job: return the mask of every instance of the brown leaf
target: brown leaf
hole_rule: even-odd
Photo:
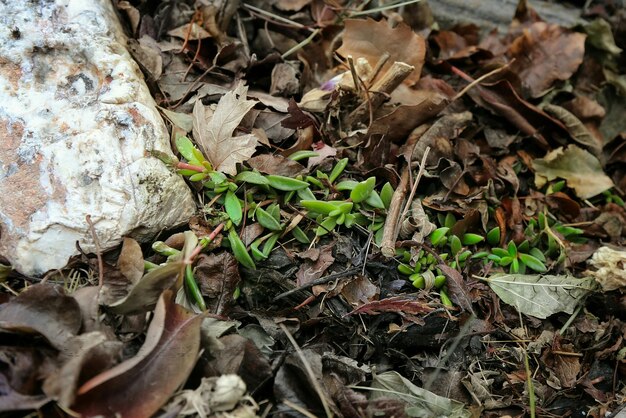
[[[298,286],[303,286],[321,277],[324,273],[333,263],[335,259],[332,254],[333,245],[328,245],[317,248],[312,248],[304,252],[298,254],[298,257],[305,258],[305,262],[300,267],[300,268],[296,274],[297,281],[296,282]]]
[[[201,254],[198,258],[197,264],[194,270],[194,275],[198,283],[203,296],[207,298],[207,307],[210,312],[220,315],[227,315],[233,302],[233,295],[241,280],[239,273],[237,261],[231,253],[227,252],[222,252],[218,254]]]
[[[346,315],[363,314],[374,315],[385,312],[389,312],[416,315],[431,312],[435,309],[424,302],[403,296],[394,296],[382,300],[370,302],[362,305]]]
[[[247,160],[246,162],[250,167],[259,171],[265,174],[278,175],[289,177],[294,177],[305,172],[306,170],[304,166],[297,162],[279,155],[267,154],[261,154]]]
[[[124,238],[123,244],[120,255],[117,262],[117,267],[122,273],[131,283],[135,283],[143,276],[144,270],[144,263],[143,254],[140,245],[133,238]]]
[[[345,30],[343,36],[343,44],[336,52],[346,58],[351,55],[355,61],[361,57],[365,58],[373,69],[384,54],[389,54],[389,58],[381,70],[384,74],[394,62],[402,62],[414,67],[413,71],[403,82],[412,86],[419,80],[424,60],[426,48],[424,38],[412,31],[410,27],[403,23],[398,24],[395,28],[391,28],[386,19],[377,22],[371,19],[364,20],[360,19],[346,19],[345,24]]]
[[[379,288],[372,283],[366,276],[357,275],[354,280],[349,281],[341,290],[341,294],[345,298],[347,302],[354,306],[370,302],[378,296],[379,292]]]
[[[446,282],[450,298],[454,303],[470,313],[473,313],[472,303],[469,291],[461,273],[445,264],[442,263],[437,266],[447,278]]]
[[[109,339],[105,334],[96,331],[79,335],[70,340],[61,356],[64,365],[45,380],[43,388],[45,393],[64,407],[69,408],[74,401],[77,387],[91,378],[116,364],[119,360],[123,344],[119,341]]]
[[[256,101],[246,99],[247,88],[241,81],[233,90],[228,92],[220,99],[214,112],[208,107],[202,105],[201,101],[196,101],[193,111],[193,132],[194,138],[200,149],[216,170],[233,176],[237,173],[236,165],[250,158],[255,151],[257,144],[257,139],[252,133],[239,136],[232,135],[248,111],[254,107]]]
[[[0,328],[8,331],[40,334],[46,338],[53,347],[62,350],[69,339],[77,334],[81,325],[81,314],[79,306],[75,299],[66,295],[62,287],[45,283],[33,285],[5,304],[0,312]]]
[[[561,147],[550,152],[543,158],[533,160],[532,164],[535,171],[535,180],[537,187],[541,187],[546,181],[550,181],[558,178],[562,178],[566,180],[568,187],[573,188],[578,196],[583,199],[587,199],[597,195],[613,187],[613,183],[609,177],[605,174],[598,159],[588,152],[574,145],[570,145],[564,149]]]
[[[272,370],[268,361],[255,344],[251,340],[238,335],[234,334],[221,337],[219,340],[222,345],[221,349],[215,353],[211,353],[211,359],[208,363],[204,365],[204,374],[208,376],[218,376],[226,374],[237,374],[245,381],[249,389],[253,390],[260,385],[263,381],[271,376]]]
[[[116,314],[127,315],[146,312],[153,309],[162,292],[166,289],[170,288],[175,282],[184,265],[182,261],[174,261],[155,268],[144,275],[129,291],[123,298],[104,304],[112,312]]]
[[[524,86],[529,90],[532,97],[538,97],[544,94],[553,84],[557,80],[568,80],[578,68],[583,60],[586,35],[565,29],[560,26],[543,22],[535,22],[522,32],[521,36],[517,37],[509,46],[507,55],[515,60],[511,65],[510,70],[518,74]]]
[[[111,416],[117,414],[127,417],[149,417],[159,409],[188,377],[195,363],[200,345],[200,328],[202,317],[189,312],[174,302],[174,293],[166,290],[160,298],[155,311],[154,317],[148,329],[144,345],[140,349],[136,356],[94,377],[81,386],[77,393],[77,398],[71,409],[87,417],[93,417],[98,415]]]

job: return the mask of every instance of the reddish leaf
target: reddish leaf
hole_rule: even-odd
[[[79,306],[75,299],[66,295],[62,287],[45,283],[32,286],[3,306],[0,312],[0,328],[9,331],[32,333],[37,333],[45,337],[53,347],[62,350],[69,339],[78,333],[81,325],[81,314]]]
[[[72,409],[86,417],[119,415],[126,417],[149,417],[155,413],[187,378],[195,363],[200,345],[200,328],[202,317],[189,312],[174,302],[174,293],[166,290],[160,298],[155,311],[154,317],[148,329],[145,342],[136,356],[94,377],[81,386],[77,393],[77,397]]]
[[[346,315],[363,314],[374,315],[385,312],[391,312],[405,314],[410,314],[414,315],[432,312],[434,309],[424,302],[403,296],[396,296],[364,304]]]

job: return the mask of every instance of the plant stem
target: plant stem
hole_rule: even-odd
[[[176,166],[177,169],[185,169],[199,172],[200,173],[204,172],[206,169],[205,167],[188,164],[189,163],[178,162]]]

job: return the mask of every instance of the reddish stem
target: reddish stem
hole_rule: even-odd
[[[224,223],[222,222],[211,232],[205,241],[204,240],[205,245],[198,245],[190,255],[189,260],[189,262],[193,262],[193,261],[206,246],[212,242],[215,238],[222,230],[224,226]]]
[[[200,172],[200,173],[205,171],[205,167],[188,164],[189,163],[178,162],[176,166],[177,169],[185,169]]]

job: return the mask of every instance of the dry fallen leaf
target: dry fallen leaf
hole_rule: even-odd
[[[85,417],[105,416],[144,417],[152,416],[170,397],[182,383],[186,381],[196,361],[200,345],[200,327],[203,317],[189,312],[174,302],[174,293],[166,290],[160,298],[154,313],[154,317],[148,329],[145,342],[136,356],[94,377],[85,383],[78,389],[77,398],[71,409]]]
[[[589,263],[598,270],[594,271],[588,271],[587,274],[592,275],[601,286],[604,292],[620,289],[626,289],[626,259],[626,251],[620,251],[604,246],[597,250],[593,255]]]
[[[0,311],[0,330],[28,333],[37,333],[46,338],[53,347],[62,350],[69,339],[77,334],[81,325],[81,314],[79,305],[74,298],[66,295],[62,286],[44,283],[31,286],[9,302],[3,305]]]
[[[258,141],[254,134],[247,134],[239,136],[232,135],[248,111],[254,107],[256,101],[246,99],[247,87],[241,81],[233,90],[225,93],[219,101],[214,112],[197,100],[193,110],[193,136],[200,149],[216,170],[231,175],[236,175],[236,164],[244,161],[251,157],[255,151]]]
[[[403,82],[410,85],[416,84],[420,77],[426,51],[425,40],[407,25],[403,23],[398,24],[395,28],[391,28],[388,22],[384,19],[378,22],[371,19],[364,20],[360,19],[347,19],[345,23],[345,29],[342,46],[336,52],[344,57],[352,56],[355,60],[361,57],[366,59],[373,69],[384,54],[389,54],[389,58],[382,69],[382,74],[395,62],[403,62],[414,67],[412,72]]]
[[[613,187],[613,183],[609,177],[605,174],[598,159],[588,152],[574,145],[570,145],[565,149],[560,147],[550,152],[543,158],[533,160],[532,164],[535,171],[535,180],[537,187],[542,187],[546,182],[559,178],[565,179],[569,188],[573,188],[578,196],[583,199],[587,199],[597,195]]]

